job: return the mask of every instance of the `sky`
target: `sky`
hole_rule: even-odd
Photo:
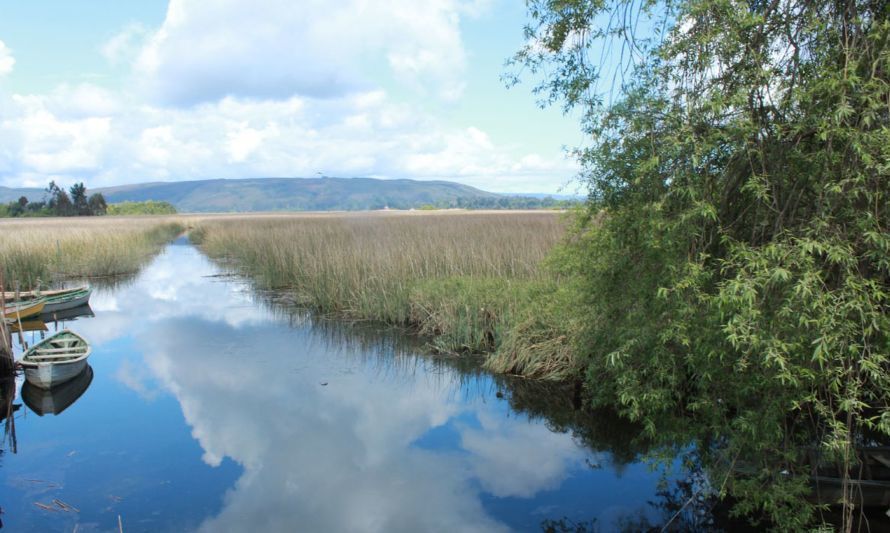
[[[503,0],[346,0],[335,2],[316,0],[184,0],[124,2],[117,0],[0,0],[0,187],[45,186],[51,179],[66,186],[82,180],[89,188],[150,181],[174,181],[215,178],[353,176],[450,180],[497,192],[575,193],[577,165],[565,151],[583,142],[576,118],[564,116],[559,108],[540,109],[532,92],[534,78],[508,90],[501,80],[505,62],[523,43],[522,29],[527,19],[524,2]]]

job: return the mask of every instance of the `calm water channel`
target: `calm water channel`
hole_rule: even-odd
[[[41,394],[16,379],[15,447],[8,436],[0,456],[0,504],[4,528],[18,531],[117,531],[119,515],[125,531],[533,531],[549,525],[568,526],[593,523],[598,530],[635,529],[631,524],[662,523],[670,514],[660,503],[659,483],[674,483],[672,474],[643,461],[629,443],[636,433],[609,416],[583,415],[571,409],[571,395],[532,383],[496,377],[452,362],[417,356],[403,340],[357,328],[320,323],[266,302],[243,282],[226,276],[189,244],[172,244],[131,282],[94,292],[91,303],[94,316],[61,323],[92,341],[91,372],[57,394]],[[27,332],[25,340],[38,341],[41,333]],[[77,509],[63,510],[54,499]]]

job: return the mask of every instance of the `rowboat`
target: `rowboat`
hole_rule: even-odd
[[[92,292],[89,287],[84,286],[75,288],[49,291],[29,291],[17,293],[9,292],[3,294],[7,302],[13,302],[21,305],[41,301],[45,303],[42,313],[46,314],[65,310],[87,304]]]
[[[47,389],[73,379],[82,372],[87,365],[87,359],[91,352],[91,347],[84,338],[67,329],[63,329],[36,344],[27,350],[19,362],[24,369],[26,380],[35,386],[43,389]]]
[[[86,286],[80,286],[80,287],[52,290],[9,291],[3,292],[3,300],[8,301],[23,300],[43,297],[60,296],[89,288]]]
[[[59,415],[82,396],[90,385],[93,378],[93,370],[88,364],[83,371],[70,380],[49,390],[36,387],[27,381],[22,387],[21,394],[25,404],[34,412],[41,417],[47,414]]]
[[[10,304],[3,307],[2,314],[4,319],[18,320],[39,315],[43,310],[45,306],[45,303],[41,298],[33,301],[24,301]]]
[[[52,295],[48,295],[41,296],[46,305],[41,313],[47,314],[65,310],[81,306],[87,304],[89,300],[92,291],[88,288],[80,288],[62,294]]]

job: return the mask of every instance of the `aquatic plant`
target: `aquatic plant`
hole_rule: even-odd
[[[561,280],[542,267],[542,261],[565,233],[561,215],[550,212],[460,212],[320,214],[220,217],[197,220],[191,235],[211,257],[234,260],[234,264],[264,287],[291,290],[300,304],[319,312],[359,320],[373,320],[409,328],[429,338],[432,349],[445,353],[497,353],[515,322],[528,317],[526,310],[534,300],[554,292]],[[505,353],[492,362],[495,369],[546,378],[565,378],[572,372],[571,355],[568,345],[528,345],[518,351],[519,341],[514,337]],[[511,354],[542,359],[555,354],[562,362],[510,363]]]
[[[9,219],[0,220],[0,266],[8,288],[18,286],[23,290],[35,286],[39,280],[45,283],[72,277],[84,278],[113,276],[135,272],[158,252],[162,246],[184,230],[184,225],[178,219],[161,217],[149,218],[84,217],[73,219],[43,218]]]

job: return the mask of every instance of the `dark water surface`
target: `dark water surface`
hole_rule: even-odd
[[[642,522],[663,523],[666,511],[658,506],[660,481],[674,478],[642,461],[631,444],[636,432],[612,417],[581,414],[571,408],[570,394],[537,384],[491,376],[474,368],[412,354],[411,346],[396,337],[312,320],[267,304],[240,280],[218,276],[220,270],[189,245],[172,245],[129,284],[95,291],[91,303],[95,316],[64,323],[92,342],[91,374],[61,393],[46,396],[17,384],[16,404],[24,404],[14,415],[16,451],[8,436],[0,460],[0,503],[4,528],[18,531],[117,531],[119,515],[125,531],[468,531],[539,530],[549,525],[593,524],[606,532]],[[25,333],[26,341],[40,340],[39,333]],[[78,509],[64,511],[54,499]]]

